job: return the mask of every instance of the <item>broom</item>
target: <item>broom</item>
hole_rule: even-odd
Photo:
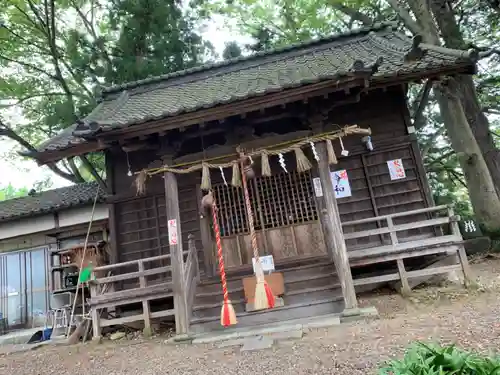
[[[254,227],[251,204],[249,196],[244,164],[245,156],[240,152],[241,158],[242,182],[247,214],[253,252],[255,263],[256,285],[254,307],[256,310],[260,310],[274,307],[275,303],[275,298],[271,289],[265,279],[264,274],[260,260],[258,251],[256,235]]]
[[[236,324],[237,322],[236,315],[232,304],[229,298],[227,287],[226,276],[224,266],[223,254],[222,250],[220,233],[220,229],[218,224],[217,215],[217,208],[215,198],[212,198],[212,203],[213,225],[216,239],[216,243],[218,255],[219,271],[221,278],[222,287],[223,291],[223,303],[221,311],[221,325],[225,327]],[[212,192],[208,193],[212,195]]]

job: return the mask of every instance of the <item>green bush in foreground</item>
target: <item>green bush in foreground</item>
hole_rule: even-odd
[[[380,370],[380,375],[500,375],[500,358],[483,356],[476,353],[472,353],[459,349],[453,345],[443,347],[421,343],[417,343],[408,350],[402,360],[393,360],[388,362],[385,367]]]

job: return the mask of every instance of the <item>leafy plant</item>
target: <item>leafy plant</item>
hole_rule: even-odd
[[[443,347],[436,345],[426,344],[419,342],[412,346],[405,354],[404,358],[400,360],[393,360],[380,370],[379,375],[495,375],[500,374],[500,358],[483,356],[476,353],[468,352],[460,349],[453,345]]]

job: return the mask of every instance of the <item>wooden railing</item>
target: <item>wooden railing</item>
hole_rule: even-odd
[[[106,326],[123,324],[143,320],[146,329],[151,330],[151,319],[175,315],[173,309],[156,312],[151,312],[149,302],[151,300],[168,298],[173,296],[173,289],[171,277],[161,279],[148,282],[148,277],[158,275],[164,275],[171,272],[171,266],[159,266],[146,269],[146,264],[154,262],[160,262],[170,259],[170,254],[102,266],[94,268],[94,275],[109,274],[104,277],[96,277],[90,283],[91,298],[90,302],[94,337],[99,337],[101,328]],[[142,314],[118,318],[104,319],[100,317],[102,309],[112,309],[118,306],[142,302]],[[114,284],[133,280],[137,282],[127,284],[133,288],[117,290]],[[119,268],[134,267],[138,270],[130,272],[119,274]]]
[[[345,240],[376,235],[382,235],[389,234],[390,244],[361,250],[348,251],[349,259],[351,266],[357,266],[392,261],[397,261],[397,272],[389,274],[354,279],[354,285],[357,286],[395,281],[400,281],[402,293],[408,293],[412,290],[409,279],[430,276],[452,272],[458,270],[463,270],[465,283],[467,284],[471,276],[468,262],[458,224],[460,217],[454,214],[453,208],[445,205],[433,207],[371,218],[343,223],[344,227],[366,223],[377,222],[381,223],[385,222],[387,226],[374,229],[348,233],[344,233]],[[438,266],[408,271],[405,267],[404,259],[439,254],[458,255],[458,263]],[[434,234],[429,238],[412,239],[408,238],[399,239],[398,232],[419,228],[433,228],[428,232]],[[394,218],[408,217],[425,214],[429,219],[394,225]],[[442,214],[434,218],[434,214]]]
[[[185,322],[178,333],[187,333],[193,304],[200,275],[197,250],[195,244],[194,236],[190,234],[188,238],[188,250],[183,252],[182,263],[177,269],[181,271],[179,275],[181,282],[176,284],[172,278],[172,262],[177,261],[169,254],[103,266],[94,268],[95,279],[90,282],[91,296],[90,302],[92,315],[94,336],[100,336],[101,327],[123,324],[143,320],[146,330],[151,328],[151,319],[175,315],[176,320]],[[118,306],[142,302],[142,314],[120,318],[102,319],[99,313],[104,309],[112,309]],[[174,297],[175,293],[183,298],[177,298],[172,309],[156,312],[150,312],[149,300],[161,299]],[[159,264],[167,260],[170,265],[160,265],[147,269],[146,265],[155,262]],[[163,279],[148,281],[148,276],[163,275]],[[120,269],[134,267],[134,271],[120,274]],[[114,288],[117,283],[124,284],[129,288]]]
[[[448,243],[457,243],[462,242],[462,237],[458,225],[460,217],[455,215],[452,207],[444,205],[438,206],[370,218],[342,223],[344,230],[344,236],[345,240],[355,239],[378,235],[389,235],[390,243],[391,244],[377,247],[348,251],[349,259],[356,260],[354,259],[366,258],[401,252],[416,248],[434,247],[444,245]],[[411,230],[421,228],[427,228],[436,229],[430,238],[421,238],[412,241],[411,238],[402,238],[398,237],[398,232]],[[383,224],[385,221],[386,227],[379,224],[379,228],[353,232],[349,232],[345,229],[350,226],[375,222]],[[429,219],[425,220],[420,220],[398,225],[394,224],[394,218],[410,217],[423,214],[428,215]],[[435,217],[431,215],[441,213],[441,216]],[[448,226],[448,228],[438,228],[444,225]]]

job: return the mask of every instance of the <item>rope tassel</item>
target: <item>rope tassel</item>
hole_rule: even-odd
[[[241,177],[238,162],[234,162],[233,165],[232,176],[231,185],[235,187],[241,187]]]
[[[221,325],[226,327],[237,324],[237,320],[234,308],[229,298],[229,294],[228,294],[226,277],[224,265],[223,255],[221,241],[220,230],[217,217],[217,208],[216,204],[215,199],[213,199],[212,208],[213,222],[213,226],[216,239],[217,253],[218,257],[219,269],[221,280],[223,292],[223,303],[221,311]],[[212,195],[212,192],[208,193]]]
[[[261,159],[261,172],[262,176],[269,177],[271,176],[271,169],[269,160],[269,156],[267,152],[262,152]]]
[[[248,224],[250,231],[251,243],[256,265],[256,285],[254,307],[257,310],[272,308],[275,306],[275,298],[270,287],[265,279],[259,255],[256,235],[254,226],[251,203],[245,174],[242,172],[242,182],[246,208],[248,219]],[[240,158],[243,170],[245,157],[243,153],[240,153]]]
[[[210,171],[209,166],[205,163],[203,163],[202,168],[202,178],[200,188],[203,190],[210,190],[211,188],[211,184]]]
[[[297,171],[300,172],[305,172],[311,169],[313,167],[312,166],[308,159],[301,148],[297,146],[294,150],[296,159]]]
[[[326,146],[327,150],[328,160],[329,165],[338,164],[338,161],[334,150],[333,145],[331,140],[326,140]]]

